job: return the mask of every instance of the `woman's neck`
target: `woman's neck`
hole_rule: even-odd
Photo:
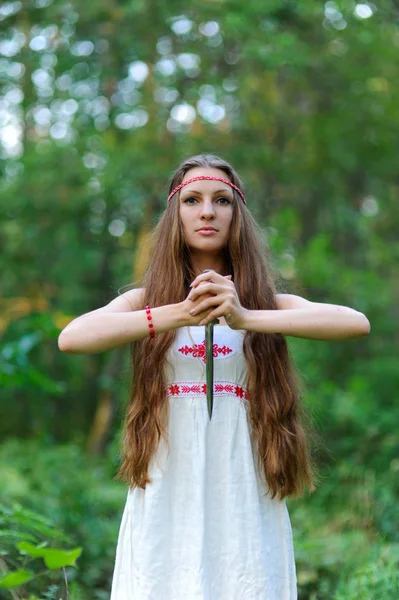
[[[208,256],[200,256],[198,257],[192,257],[192,264],[195,276],[200,275],[204,270],[208,269],[213,270],[218,273],[222,275],[227,275],[225,261],[221,258],[212,257]]]

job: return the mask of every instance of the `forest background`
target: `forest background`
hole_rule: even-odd
[[[265,243],[270,246],[283,289],[315,301],[347,305],[365,313],[371,324],[370,336],[338,343],[286,338],[305,384],[305,399],[319,436],[317,458],[321,479],[316,493],[289,503],[295,542],[300,600],[367,600],[399,597],[399,539],[397,499],[399,495],[398,311],[399,279],[393,275],[399,259],[398,96],[399,10],[396,2],[317,1],[206,0],[190,2],[141,0],[92,2],[28,0],[0,4],[0,139],[1,143],[0,368],[0,598],[106,600],[109,594],[118,529],[126,494],[125,486],[113,480],[118,464],[120,426],[129,389],[129,354],[124,348],[97,355],[65,355],[57,347],[58,332],[74,317],[104,305],[144,272],[148,234],[165,207],[169,176],[184,156],[211,151],[232,162],[244,179],[249,206],[262,228]]]

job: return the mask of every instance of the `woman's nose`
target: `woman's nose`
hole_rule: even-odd
[[[202,202],[201,209],[201,216],[203,217],[207,217],[214,216],[215,214],[215,208],[213,202],[210,200],[205,200]]]

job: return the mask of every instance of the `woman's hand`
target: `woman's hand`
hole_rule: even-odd
[[[191,286],[193,288],[188,296],[189,300],[194,301],[201,300],[189,311],[192,316],[197,316],[205,311],[208,313],[199,320],[199,325],[206,325],[215,318],[224,317],[228,325],[233,329],[238,329],[242,328],[247,310],[241,306],[234,284],[230,276],[223,276],[213,271],[209,271],[196,277]]]
[[[191,312],[192,309],[196,309],[204,300],[209,298],[213,298],[214,295],[210,293],[205,293],[201,291],[194,301],[191,298],[192,292],[191,290],[187,297],[182,303],[182,309],[184,314],[187,319],[186,325],[190,326],[194,326],[199,325],[202,320],[208,317],[208,315],[213,311],[213,307],[206,309],[202,309],[194,315]],[[202,287],[203,284],[199,283],[199,287]]]

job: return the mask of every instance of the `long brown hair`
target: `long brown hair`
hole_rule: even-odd
[[[299,496],[306,488],[313,490],[313,476],[304,427],[301,423],[302,409],[300,405],[300,380],[294,368],[285,337],[279,333],[269,334],[247,331],[244,337],[244,354],[247,365],[247,387],[250,404],[249,413],[252,433],[257,449],[258,465],[263,471],[272,497]],[[131,396],[125,419],[122,454],[123,461],[117,477],[128,482],[130,486],[144,488],[151,480],[148,473],[150,461],[156,450],[161,437],[167,442],[168,403],[165,394],[166,385],[163,370],[167,352],[177,332],[174,330],[133,342],[131,346],[132,368]],[[276,288],[269,254],[260,241],[260,231],[254,219],[234,190],[233,214],[229,240],[225,250],[225,263],[232,277],[242,306],[251,310],[276,310]],[[183,302],[190,291],[189,286],[195,275],[179,215],[179,196],[177,192],[166,208],[152,234],[152,249],[148,267],[142,282],[145,289],[143,305],[158,306]],[[234,169],[225,161],[213,155],[203,154],[184,160],[171,178],[169,192],[181,183],[186,173],[194,167],[215,168],[223,170],[231,182],[243,189],[243,185]]]

